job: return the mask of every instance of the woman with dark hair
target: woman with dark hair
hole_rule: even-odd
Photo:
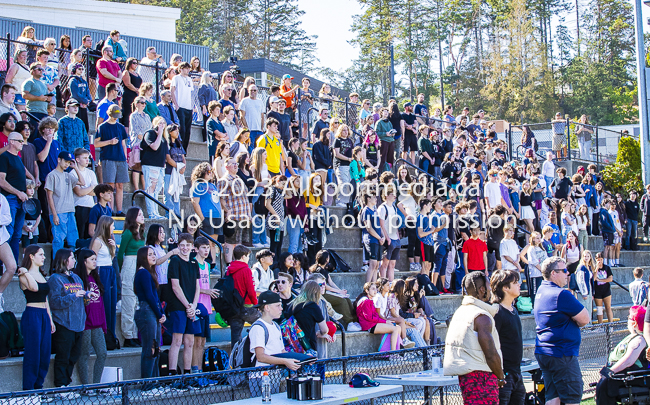
[[[81,353],[81,337],[85,328],[86,316],[84,301],[86,299],[96,298],[97,294],[85,291],[83,283],[78,275],[72,272],[75,266],[75,258],[72,251],[68,249],[59,249],[55,255],[53,262],[53,272],[48,281],[50,289],[48,297],[50,304],[53,319],[56,329],[52,337],[52,349],[55,354],[54,367],[54,387],[68,386],[72,381],[72,373]]]
[[[164,133],[164,137],[168,145],[168,150],[165,159],[164,194],[164,204],[170,211],[170,217],[172,210],[180,218],[180,202],[183,189],[182,182],[175,184],[174,190],[170,190],[172,175],[177,170],[178,179],[184,178],[184,174],[186,170],[186,152],[179,137],[179,127],[176,123],[166,126]]]
[[[456,163],[456,158],[453,152],[448,152],[445,157],[441,165],[441,172],[442,178],[447,180],[447,185],[451,187],[455,187],[461,172],[457,167]]]
[[[158,258],[153,248],[147,246],[138,249],[136,265],[138,269],[134,279],[133,289],[139,300],[139,307],[135,314],[135,320],[142,339],[141,366],[141,378],[147,378],[159,376],[158,368],[159,349],[161,338],[161,325],[167,320],[162,310],[158,294],[158,280],[155,268]]]
[[[330,147],[329,128],[325,128],[320,131],[318,141],[313,144],[312,149],[312,154],[316,173],[320,176],[322,185],[325,185],[332,176],[332,153]],[[324,194],[320,197],[324,199]]]
[[[310,274],[309,269],[309,265],[306,258],[304,254],[300,253],[294,253],[293,256],[293,268],[294,272],[288,274],[291,274],[293,278],[293,289],[299,290],[302,285],[306,282]]]
[[[307,281],[302,287],[300,294],[294,300],[284,313],[285,320],[293,316],[305,335],[310,346],[309,348],[304,348],[310,354],[317,356],[316,350],[317,348],[317,338],[324,338],[328,343],[334,342],[334,335],[329,333],[329,328],[319,305],[322,297],[320,285],[315,281]]]
[[[216,240],[223,232],[221,224],[222,219],[220,199],[212,196],[219,196],[215,185],[212,181],[214,180],[214,172],[208,162],[202,162],[193,169],[191,177],[192,184],[189,194],[192,200],[192,205],[196,214],[201,222],[201,229]]]
[[[528,125],[529,124],[524,124],[522,128],[522,130],[521,145],[525,147],[524,148],[532,150],[537,148],[536,144],[537,142],[535,136],[532,131]]]
[[[139,63],[137,59],[131,57],[126,60],[122,76],[122,83],[124,90],[122,98],[122,116],[120,121],[127,129],[127,133],[130,122],[130,116],[132,112],[132,105],[139,94],[139,88],[142,83],[142,79],[137,72],[138,65]]]
[[[283,252],[277,257],[275,265],[273,268],[273,273],[278,274],[279,272],[283,272],[289,274],[293,276],[295,282],[295,272],[293,267],[294,259],[292,253],[288,252]]]
[[[108,216],[101,216],[98,221],[95,229],[94,236],[91,240],[89,246],[97,255],[97,263],[100,280],[104,288],[103,299],[107,328],[107,332],[105,336],[107,349],[112,350],[119,348],[119,342],[116,337],[115,331],[116,325],[117,283],[117,279],[116,270],[113,266],[113,258],[115,257],[116,245],[113,234],[114,230],[114,220]]]
[[[302,235],[304,232],[307,213],[305,198],[301,192],[302,186],[302,179],[298,174],[289,178],[289,188],[287,194],[289,197],[285,202],[285,207],[287,219],[285,224],[287,234],[289,238],[289,242],[288,251],[293,254],[303,251],[302,240]]]
[[[60,82],[60,88],[56,90],[58,94],[62,94],[62,90],[67,86],[69,78],[70,72],[68,71],[68,67],[71,62],[71,56],[72,50],[71,41],[69,36],[64,34],[60,38],[57,51],[56,49],[56,56],[58,60],[58,74]],[[59,100],[63,102],[56,106],[63,107],[67,100]]]
[[[23,390],[41,389],[50,364],[52,335],[56,329],[50,310],[48,298],[50,288],[41,269],[45,261],[45,252],[39,245],[30,245],[24,249],[24,255],[20,267],[16,273],[19,278],[20,288],[24,293],[26,301],[26,307],[21,319],[21,327],[24,339],[23,376]]]
[[[345,327],[351,322],[356,322],[355,310],[353,304],[350,299],[347,290],[340,289],[333,281],[328,270],[331,256],[327,250],[321,250],[316,253],[315,262],[309,269],[309,273],[320,273],[324,278],[326,282],[325,291],[323,297],[332,305],[332,309],[344,316],[340,320]]]
[[[171,287],[168,283],[167,273],[168,261],[173,255],[179,254],[179,248],[171,249],[167,253],[162,246],[166,241],[166,234],[165,229],[162,225],[153,223],[150,226],[147,232],[145,245],[153,249],[156,254],[157,259],[155,265],[155,269],[159,286],[160,298],[163,302],[167,300],[171,293]]]
[[[434,317],[434,313],[426,297],[424,290],[420,288],[419,284],[416,277],[408,277],[405,281],[405,293],[408,298],[408,306],[403,310],[412,314],[415,317],[422,317],[427,319],[429,324],[425,329],[430,333],[431,341],[434,344],[437,340],[435,330],[435,324],[436,320]],[[404,318],[409,318],[409,316],[405,316],[401,314]],[[416,313],[420,315],[415,316]]]
[[[404,280],[400,279],[394,281],[391,287],[387,302],[387,308],[391,315],[396,318],[398,316],[412,323],[427,343],[430,342],[431,330],[432,325],[427,317],[416,311],[408,311],[411,297],[407,292],[406,282]],[[435,337],[435,329],[433,332]]]
[[[79,118],[83,121],[87,131],[89,130],[88,113],[88,106],[93,100],[90,94],[89,86],[84,77],[84,72],[85,70],[83,64],[79,63],[73,63],[69,73],[70,77],[67,84],[70,90],[71,97],[77,100],[80,104],[77,116]]]
[[[81,384],[100,383],[107,354],[106,343],[104,335],[107,330],[106,318],[102,296],[104,291],[97,268],[97,256],[95,252],[89,249],[82,249],[77,256],[78,262],[74,271],[82,281],[84,290],[88,291],[88,299],[84,300],[86,316],[85,328],[81,338],[81,351],[77,368]],[[88,377],[88,362],[91,346],[97,356],[94,365],[92,382]]]
[[[137,338],[137,331],[133,322],[136,304],[136,298],[133,288],[133,282],[137,267],[136,268],[137,253],[140,248],[144,246],[144,215],[141,209],[137,207],[130,207],[126,214],[123,231],[119,248],[117,255],[118,264],[121,270],[122,286],[121,324],[123,337],[125,338],[123,347],[140,347]]]
[[[581,259],[583,252],[584,247],[579,244],[578,241],[577,234],[571,229],[567,234],[566,238],[566,242],[561,248],[561,252],[560,256],[565,260],[567,268],[570,274],[575,273]]]
[[[395,159],[401,158],[401,138],[404,134],[403,129],[406,123],[403,118],[398,106],[397,102],[389,102],[388,108],[389,112],[388,118],[393,128],[397,132],[394,134],[395,144]]]

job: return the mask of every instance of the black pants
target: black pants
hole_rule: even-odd
[[[37,193],[38,198],[41,202],[41,220],[39,224],[39,243],[49,243],[52,239],[51,225],[49,215],[49,207],[47,201],[47,196],[44,181],[43,184],[38,188]]]
[[[55,322],[56,331],[52,336],[52,350],[55,354],[54,367],[54,383],[55,387],[67,386],[71,383],[74,367],[80,356],[81,352],[81,342],[82,332],[74,332]]]
[[[274,259],[274,265],[277,264],[277,260],[278,260],[282,250],[283,239],[284,235],[284,231],[278,229],[269,231],[270,245],[270,251],[275,254]]]
[[[418,238],[417,233],[417,228],[410,226],[412,224],[408,224],[406,228],[406,232],[408,239],[407,256],[408,258],[421,257],[421,244]]]
[[[89,133],[89,129],[88,112],[87,108],[83,108],[79,107],[77,115],[77,117],[81,119],[84,123],[87,133],[88,134]]]
[[[643,217],[643,226],[644,236],[646,237],[650,236],[648,234],[650,227],[650,216],[648,215],[647,215]]]
[[[597,213],[593,213],[592,215],[591,230],[591,234],[594,236],[598,236],[600,235],[599,224],[599,212]]]
[[[180,107],[177,111],[179,121],[181,140],[184,149],[187,152],[191,134],[192,118],[192,110],[181,108]]]
[[[88,230],[89,213],[91,209],[90,207],[76,206],[75,209],[75,217],[78,229],[79,239],[89,239],[90,237]]]

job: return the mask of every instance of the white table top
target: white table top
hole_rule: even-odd
[[[431,370],[427,371],[417,372],[398,375],[381,375],[374,379],[382,384],[391,385],[429,386],[434,387],[458,385],[458,376],[444,376],[442,373],[436,374]]]
[[[532,363],[524,366],[521,366],[521,372],[528,372],[536,370],[540,368],[538,362],[534,361]]]
[[[402,387],[394,385],[381,385],[377,387],[357,388],[351,388],[346,384],[325,384],[323,387],[323,400],[299,401],[292,399],[288,399],[286,392],[273,394],[271,404],[274,405],[295,405],[306,404],[329,405],[341,405],[353,402],[390,395],[402,392]],[[261,397],[257,397],[230,402],[227,402],[228,405],[261,403]]]

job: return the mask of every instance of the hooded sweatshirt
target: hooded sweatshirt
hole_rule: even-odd
[[[230,275],[233,277],[235,289],[244,297],[244,304],[249,306],[258,304],[252,272],[247,263],[239,261],[232,261],[228,267],[226,275]]]
[[[83,332],[85,328],[86,314],[84,303],[84,297],[76,297],[77,291],[83,290],[83,283],[79,276],[73,273],[67,276],[64,274],[56,273],[49,278],[48,283],[50,290],[48,297],[53,320],[56,324],[60,325],[73,332]]]

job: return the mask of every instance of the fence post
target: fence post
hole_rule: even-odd
[[[160,102],[160,94],[159,75],[159,59],[156,59],[155,72],[155,79],[156,99],[156,103]]]
[[[566,118],[566,135],[567,143],[566,141],[567,160],[571,160],[571,128],[569,127],[570,121],[569,123],[569,118]]]
[[[347,125],[349,121],[348,120],[348,107],[349,99],[347,96],[345,99],[345,120],[344,124],[346,124]]]
[[[123,385],[122,388],[121,396],[122,402],[121,400],[122,405],[129,405],[130,403],[128,395],[128,390],[127,385]]]
[[[299,88],[296,96],[296,105],[298,120],[298,132],[299,134],[298,139],[302,138],[302,117],[300,105],[301,104],[302,90],[303,89]]]
[[[429,355],[429,350],[424,348],[423,353],[423,370],[429,370],[430,368]],[[424,404],[429,403],[429,387],[425,385],[424,390]],[[444,387],[441,387],[442,390],[444,390]],[[442,391],[441,391],[441,397],[442,395]]]
[[[7,42],[6,61],[6,66],[7,72],[8,72],[10,65],[11,45],[11,34],[9,33],[6,34]],[[5,78],[6,80],[6,75]]]
[[[597,170],[600,170],[600,165],[599,146],[599,128],[600,127],[596,126],[595,136],[596,146],[596,154]]]
[[[85,48],[84,52],[85,54],[85,68],[84,66],[85,73],[85,77],[89,90],[90,88],[89,67],[90,65],[90,48]],[[92,101],[93,99],[94,101],[95,97],[96,96],[91,94]]]
[[[506,132],[506,136],[508,141],[508,154],[511,160],[512,159],[514,158],[513,154],[512,145],[512,124],[510,123],[508,123],[508,128]]]
[[[347,373],[347,357],[344,357],[342,361],[342,367],[343,381],[344,385],[348,380]]]

